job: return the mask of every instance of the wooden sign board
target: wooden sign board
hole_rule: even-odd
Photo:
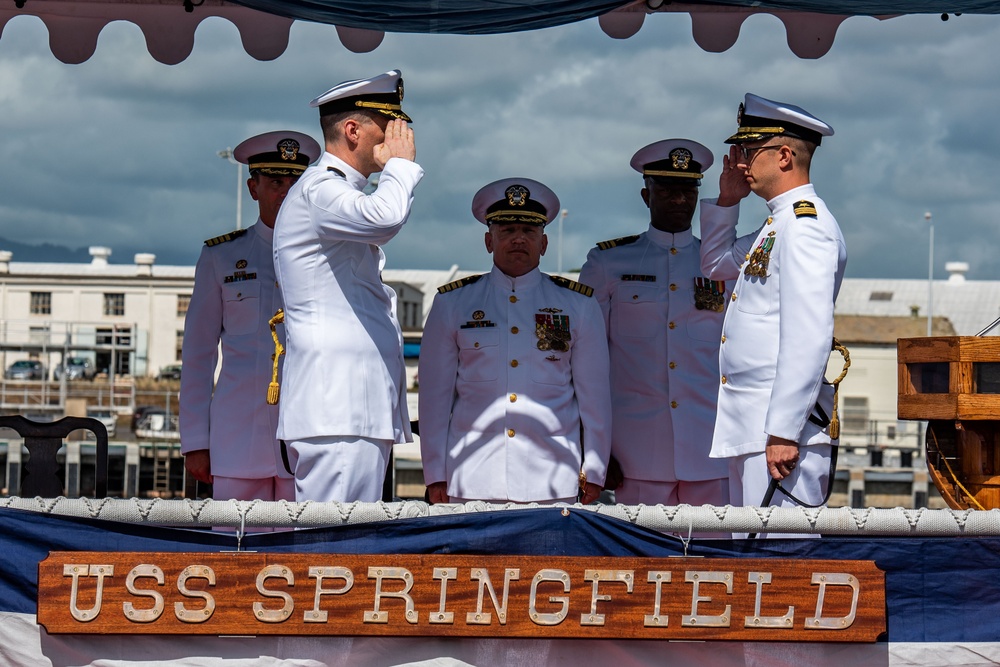
[[[49,633],[259,635],[350,635],[719,640],[873,642],[886,631],[885,576],[872,561],[745,559],[435,555],[342,555],[330,554],[53,552],[39,564],[38,621]]]

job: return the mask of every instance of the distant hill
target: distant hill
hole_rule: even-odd
[[[39,245],[31,245],[9,240],[0,236],[0,250],[7,250],[13,253],[12,261],[19,262],[48,262],[71,263],[87,263],[91,259],[87,247],[74,249],[50,243],[46,243]]]
[[[12,261],[19,262],[85,263],[89,263],[92,259],[89,253],[89,247],[71,248],[50,243],[45,243],[38,245],[33,245],[16,242],[0,236],[0,250],[7,250],[13,253]],[[157,256],[156,263],[160,265],[194,265],[199,247],[190,251],[194,254],[193,258],[185,255],[192,253],[181,254],[168,252],[164,253],[153,251]],[[129,264],[133,263],[135,252],[150,252],[149,248],[141,250],[113,247],[111,256],[108,260],[110,264]]]

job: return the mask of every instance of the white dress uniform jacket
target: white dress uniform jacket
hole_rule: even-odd
[[[182,453],[208,449],[210,453],[212,474],[219,476],[248,479],[290,476],[283,467],[276,435],[278,408],[266,404],[267,387],[271,380],[274,346],[267,322],[282,304],[275,280],[272,256],[272,229],[259,220],[252,227],[213,239],[214,244],[203,248],[196,267],[195,284],[186,316],[182,354],[183,370],[181,382],[179,420]],[[216,383],[215,378],[220,342],[222,354],[221,372]]]
[[[527,502],[576,497],[581,466],[589,482],[603,484],[610,447],[611,419],[607,344],[599,306],[593,298],[559,285],[537,269],[513,279],[494,267],[491,273],[444,286],[451,290],[436,295],[424,329],[419,366],[421,451],[426,484],[447,481],[447,495],[462,498]]]
[[[380,278],[385,258],[380,246],[393,239],[407,220],[413,200],[413,191],[424,172],[418,164],[401,158],[390,158],[381,174],[377,189],[369,196],[362,192],[368,179],[331,153],[325,153],[316,165],[309,167],[290,190],[281,207],[275,228],[274,263],[285,306],[286,357],[281,384],[278,437],[289,441],[324,436],[358,436],[402,443],[411,439],[405,395],[406,386],[400,328],[396,316],[396,295]]]
[[[827,416],[832,414],[833,386],[823,383],[834,330],[834,303],[841,285],[848,253],[839,225],[810,183],[784,193],[767,202],[771,215],[756,233],[737,240],[735,231],[739,206],[719,208],[712,199],[701,201],[702,269],[711,278],[734,281],[724,324],[720,356],[721,381],[712,457],[731,457],[764,451],[768,434],[810,445],[832,442],[828,430],[808,420],[818,402]],[[767,256],[766,278],[747,275],[746,267],[754,253]]]
[[[650,228],[643,234],[600,244],[590,251],[579,281],[594,288],[607,325],[610,352],[613,417],[612,426],[612,453],[619,462],[626,478],[661,482],[696,481],[726,478],[727,463],[710,458],[719,382],[719,351],[725,303],[728,299],[727,284],[702,277],[700,266],[700,242],[690,230],[674,234]]]

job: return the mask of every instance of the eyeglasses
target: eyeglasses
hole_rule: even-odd
[[[768,145],[749,148],[742,144],[738,146],[740,153],[744,160],[750,160],[757,152],[765,150],[776,150],[782,148],[784,145]]]

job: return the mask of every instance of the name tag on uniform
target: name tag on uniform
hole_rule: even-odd
[[[624,281],[652,282],[656,282],[656,275],[625,274],[621,276],[621,280]]]
[[[461,325],[461,329],[481,328],[490,327],[495,327],[496,325],[492,321],[484,320],[480,320],[476,321],[469,321]]]

